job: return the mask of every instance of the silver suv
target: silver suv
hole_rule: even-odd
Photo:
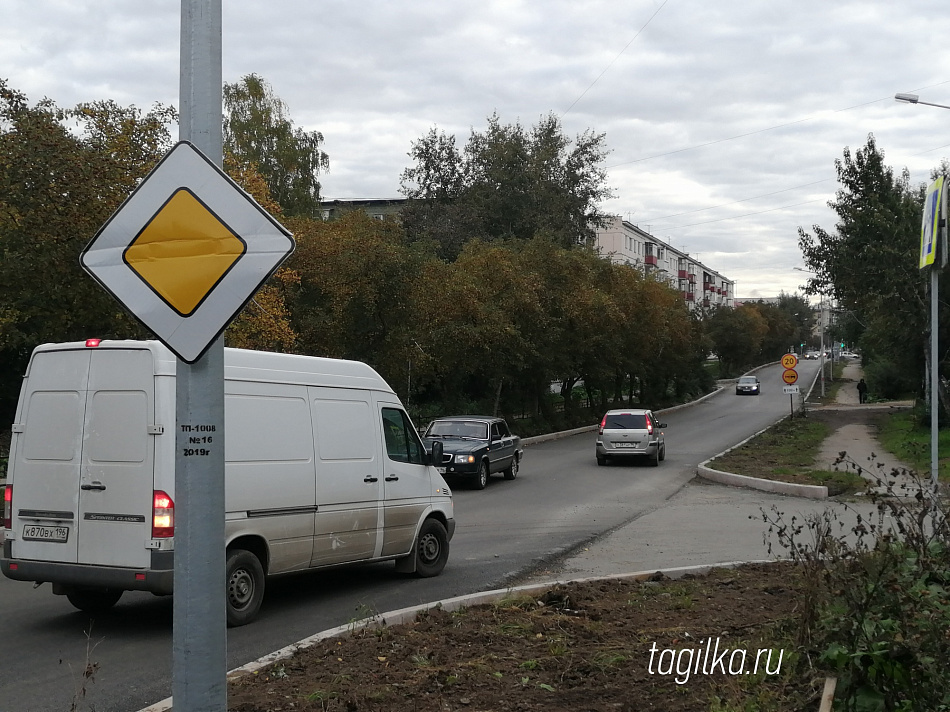
[[[598,465],[606,465],[610,459],[620,457],[645,457],[652,466],[658,466],[661,461],[665,459],[665,439],[662,429],[667,427],[666,423],[659,423],[653,411],[638,409],[609,410],[604,416],[600,424],[596,444],[596,459]]]

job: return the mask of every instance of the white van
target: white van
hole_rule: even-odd
[[[395,560],[397,571],[435,577],[445,567],[455,526],[451,490],[430,462],[442,452],[428,454],[394,391],[371,367],[359,362],[225,348],[225,467],[228,624],[243,625],[258,613],[267,576],[356,562]],[[10,579],[47,583],[79,609],[96,612],[111,608],[125,590],[146,590],[164,596],[173,590],[175,472],[176,356],[158,341],[91,341],[40,345],[33,353],[23,381],[13,430],[3,513],[4,541],[0,569]]]

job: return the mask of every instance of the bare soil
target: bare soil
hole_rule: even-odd
[[[438,608],[419,614],[413,623],[355,628],[348,635],[322,641],[256,673],[229,682],[229,709],[233,712],[271,712],[324,710],[393,712],[502,711],[596,711],[611,712],[724,710],[817,710],[823,680],[806,671],[791,644],[802,587],[792,564],[778,563],[715,570],[708,575],[671,580],[658,573],[652,581],[606,580],[558,585],[544,593],[448,612]],[[741,655],[732,651],[745,651],[745,669],[740,672]],[[773,653],[767,669],[765,648]],[[759,656],[758,672],[751,670]]]

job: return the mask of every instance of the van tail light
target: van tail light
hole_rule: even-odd
[[[606,414],[605,414],[602,419],[599,426],[599,434],[602,434],[604,430],[606,421]]]
[[[174,536],[174,502],[164,491],[158,490],[153,491],[153,507],[152,538],[168,538]]]
[[[4,499],[2,513],[2,528],[7,529],[12,529],[12,485],[9,484],[4,487]]]
[[[654,429],[652,420],[650,418],[646,418],[646,426],[648,434],[652,435]]]

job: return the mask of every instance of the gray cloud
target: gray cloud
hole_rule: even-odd
[[[560,116],[569,136],[588,130],[606,134],[610,183],[617,196],[604,205],[738,281],[739,296],[768,296],[803,284],[796,228],[833,227],[836,218],[826,205],[836,190],[834,163],[845,147],[859,148],[873,132],[890,166],[910,169],[913,182],[924,182],[950,149],[949,115],[936,108],[895,104],[894,92],[915,91],[928,101],[950,104],[950,78],[942,73],[950,20],[939,0],[836,2],[804,0],[794,3],[675,0],[547,0],[365,1],[331,0],[327,2],[224,0],[224,81],[255,72],[269,80],[299,126],[323,132],[332,168],[322,181],[328,198],[395,196],[411,143],[434,125],[463,141],[496,110],[503,121],[531,124],[550,111]],[[104,98],[148,108],[155,102],[177,105],[180,2],[0,0],[0,75],[35,101],[47,96],[63,107]]]

